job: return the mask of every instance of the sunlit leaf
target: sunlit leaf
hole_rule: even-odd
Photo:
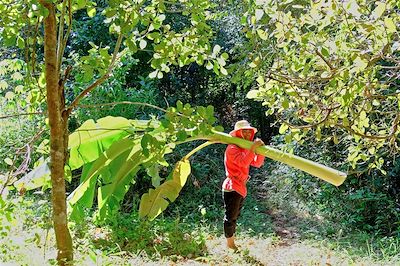
[[[161,179],[159,173],[159,166],[158,164],[154,164],[147,168],[146,167],[146,172],[151,178],[151,180],[153,187],[157,187],[161,185],[160,184]]]
[[[258,97],[258,90],[251,90],[247,93],[246,97],[250,99],[254,99]]]
[[[386,3],[382,2],[376,2],[376,7],[372,12],[372,17],[375,19],[377,19],[381,17],[385,11],[386,7]]]
[[[12,164],[13,166],[13,161],[9,158],[8,157],[4,159],[4,161],[6,164],[11,166]]]
[[[7,89],[8,87],[8,83],[4,80],[0,80],[0,89],[3,90]]]
[[[25,47],[25,43],[24,39],[20,36],[18,36],[17,41],[17,46],[21,49],[23,49]]]
[[[217,55],[220,51],[221,49],[220,44],[219,46],[218,44],[214,46],[213,50],[213,54]]]
[[[151,72],[149,75],[150,78],[155,78],[157,75],[159,70],[154,70],[156,71]]]
[[[268,39],[268,35],[267,34],[264,30],[260,29],[258,29],[257,32],[258,36],[263,40],[264,40],[264,41]]]
[[[388,33],[393,33],[397,31],[396,28],[396,26],[392,18],[386,17],[385,16],[384,23],[387,29]]]
[[[147,44],[147,41],[143,39],[141,39],[139,43],[140,50],[141,49],[142,49],[146,48]]]
[[[45,74],[43,71],[40,76],[38,81],[38,85],[43,88],[46,86]]]
[[[257,21],[261,19],[263,17],[264,13],[265,12],[261,9],[256,9],[255,12],[255,17]]]
[[[27,190],[30,190],[45,186],[50,186],[50,169],[48,165],[49,161],[50,160],[45,160],[45,161],[31,171],[27,174],[12,184],[19,190],[23,188]]]
[[[94,17],[96,14],[96,8],[95,7],[91,7],[87,9],[87,13],[89,17]]]
[[[288,129],[288,125],[286,123],[282,123],[279,129],[279,134],[284,134],[287,130]]]
[[[13,73],[11,77],[12,77],[12,79],[16,81],[23,80],[23,76],[20,72],[16,72],[14,73]]]
[[[228,75],[228,73],[226,69],[222,66],[220,68],[220,72],[224,75]]]
[[[9,91],[5,94],[5,99],[9,100],[9,101],[13,99],[15,95],[13,92]]]
[[[189,160],[182,160],[178,162],[173,171],[173,180],[182,187],[186,184],[187,179],[191,171],[191,168]]]
[[[190,162],[187,160],[182,160],[177,163],[173,171],[173,179],[165,182],[154,190],[150,189],[148,193],[143,194],[140,204],[139,209],[139,216],[142,218],[146,217],[150,220],[154,219],[166,209],[170,202],[173,202],[178,197],[179,193],[186,182],[191,170],[190,167]]]
[[[121,117],[105,117],[98,120],[96,123],[92,120],[87,121],[73,133],[72,133],[69,138],[70,158],[68,164],[72,169],[76,169],[87,163],[88,163],[96,159],[117,140],[122,138],[128,135],[127,129],[129,129],[132,125],[129,120]]]
[[[330,55],[328,49],[327,50],[324,46],[321,50],[322,55],[326,57],[329,57]]]
[[[224,53],[221,54],[221,57],[226,61],[229,57],[229,55],[228,54],[224,52]]]

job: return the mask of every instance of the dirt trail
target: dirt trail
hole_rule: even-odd
[[[176,262],[155,263],[150,263],[145,265],[271,265],[275,266],[302,265],[323,265],[327,266],[334,265],[349,265],[349,261],[333,255],[329,250],[325,250],[302,243],[295,243],[294,240],[287,241],[284,239],[277,242],[270,238],[256,238],[258,239],[246,238],[238,239],[237,243],[240,247],[240,252],[233,252],[225,248],[225,239],[221,237],[214,239],[209,239],[207,242],[208,255],[204,257],[193,260],[184,260]],[[360,263],[355,265],[372,265]]]

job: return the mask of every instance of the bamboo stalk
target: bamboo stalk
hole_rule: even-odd
[[[337,170],[313,161],[292,154],[286,153],[266,145],[259,147],[255,150],[256,154],[260,154],[273,160],[278,161],[310,174],[334,185],[339,186],[346,180],[347,174],[343,172]],[[234,144],[242,148],[249,149],[253,142],[249,141],[239,138],[231,136],[225,133],[218,132],[214,132],[214,135],[210,136],[210,140],[227,144]]]

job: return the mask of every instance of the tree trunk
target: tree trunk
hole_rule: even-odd
[[[62,115],[64,109],[65,103],[63,95],[63,88],[60,84],[60,74],[57,68],[57,55],[56,51],[57,43],[57,35],[55,10],[55,6],[50,2],[40,1],[48,9],[49,13],[45,20],[44,26],[45,34],[45,38],[44,42],[45,48],[45,62],[48,115],[50,130],[50,149],[51,163],[50,167],[51,171],[52,191],[53,221],[58,252],[57,258],[59,265],[66,265],[72,263],[73,256],[72,239],[67,224],[67,217],[66,198],[64,168],[66,157],[67,142],[65,137],[67,122],[67,115]]]

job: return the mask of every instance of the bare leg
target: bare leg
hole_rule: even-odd
[[[225,238],[227,239],[227,247],[234,250],[236,250],[239,248],[235,245],[234,236],[233,236],[229,238]]]

